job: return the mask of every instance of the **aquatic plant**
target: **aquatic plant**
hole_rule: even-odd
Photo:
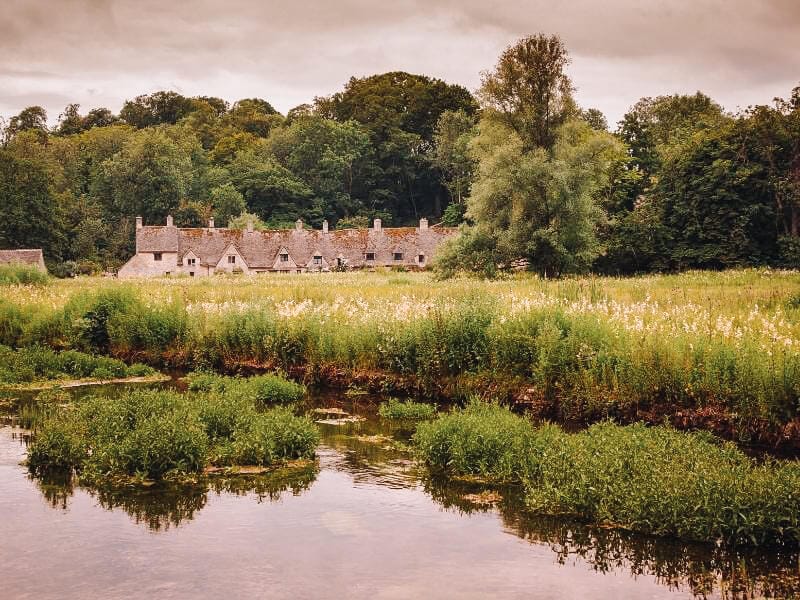
[[[27,347],[16,350],[0,345],[0,384],[15,384],[64,379],[80,379],[89,378],[106,380],[118,378],[153,375],[156,371],[150,367],[142,364],[127,365],[119,360],[102,356],[95,356],[72,350],[59,352],[40,346]]]
[[[157,478],[198,472],[210,464],[245,464],[270,465],[276,462],[313,456],[319,437],[316,427],[308,418],[295,416],[289,407],[262,411],[256,396],[241,392],[250,381],[242,378],[229,388],[198,393],[182,394],[172,391],[139,390],[110,397],[100,396],[76,401],[72,409],[48,413],[39,426],[29,449],[28,467],[35,472],[51,468],[75,468],[87,480],[100,480],[109,476],[129,476],[141,478]]]
[[[432,418],[436,413],[436,407],[430,404],[415,402],[409,400],[404,401],[394,398],[390,398],[387,402],[383,403],[379,406],[378,413],[381,417],[388,419],[405,420],[424,420]]]
[[[493,481],[523,483],[528,507],[538,513],[576,516],[592,522],[651,534],[694,540],[749,545],[800,546],[800,464],[768,460],[760,463],[746,456],[731,443],[723,442],[706,433],[683,433],[667,427],[621,426],[609,423],[596,424],[581,433],[569,434],[552,424],[536,428],[530,421],[496,405],[472,402],[464,409],[458,409],[431,422],[421,423],[413,438],[418,455],[429,466],[455,476],[472,475]]]
[[[278,375],[272,374],[259,375],[247,378],[227,377],[205,372],[193,372],[187,375],[188,386],[191,391],[211,391],[219,393],[224,393],[229,397],[243,398],[254,403],[257,408],[265,408],[278,404],[290,404],[301,400],[306,392],[305,386],[298,384]]]

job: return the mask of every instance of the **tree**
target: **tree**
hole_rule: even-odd
[[[59,259],[61,255],[61,246],[63,239],[61,228],[61,217],[58,205],[50,190],[46,171],[34,160],[17,158],[5,150],[0,150],[0,248],[10,249],[23,248],[42,248],[48,259]]]
[[[462,222],[465,209],[465,199],[469,194],[475,166],[475,162],[469,151],[469,143],[476,134],[475,118],[462,111],[445,111],[440,115],[434,135],[434,150],[432,156],[432,164],[442,173],[442,180],[450,195],[450,202],[445,212],[446,225],[457,225]]]
[[[243,195],[235,189],[231,183],[227,183],[222,186],[214,188],[211,192],[211,202],[214,213],[215,222],[224,227],[228,225],[229,221],[233,218],[237,217],[246,211],[246,206]]]
[[[323,205],[325,216],[334,219],[355,214],[362,210],[367,195],[368,183],[365,178],[372,157],[369,133],[360,125],[353,121],[341,123],[313,115],[296,118],[288,127],[274,131],[267,141],[265,150],[299,179],[306,183]]]
[[[570,61],[566,48],[559,37],[540,34],[522,39],[504,51],[493,71],[484,73],[478,97],[488,118],[494,118],[516,133],[522,141],[524,152],[538,147],[549,148],[555,143],[557,129],[576,113],[572,84],[564,70]]]
[[[599,131],[608,131],[608,123],[606,117],[599,109],[593,108],[580,111],[580,118],[583,120],[593,128]]]
[[[108,108],[101,107],[90,110],[84,119],[83,129],[87,130],[96,127],[105,127],[117,124],[120,122],[120,118],[115,116]]]
[[[80,133],[84,128],[84,119],[79,112],[80,105],[75,103],[67,105],[64,110],[59,116],[59,123],[57,129],[57,133],[60,135],[70,135]]]
[[[172,91],[159,91],[152,94],[138,96],[133,100],[129,100],[124,103],[119,116],[127,123],[137,128],[143,128],[160,124],[174,124],[195,110],[192,100]]]
[[[190,158],[163,132],[156,130],[146,130],[138,133],[125,144],[122,150],[102,163],[95,181],[93,192],[102,202],[108,215],[113,219],[124,217],[141,216],[151,222],[159,222],[179,207],[181,201],[185,196],[192,180],[192,166]]]
[[[595,233],[602,214],[594,198],[607,182],[609,165],[624,153],[624,148],[609,134],[593,130],[583,121],[575,120],[565,123],[555,133],[555,140],[551,149],[539,148],[526,152],[521,138],[505,124],[485,119],[479,126],[480,133],[471,146],[480,166],[468,203],[467,217],[476,225],[464,230],[460,238],[444,252],[443,264],[490,274],[497,268],[506,269],[519,265],[545,275],[556,276],[566,273],[587,271],[601,249]]]
[[[47,131],[47,114],[45,109],[40,106],[31,106],[24,109],[17,115],[11,118],[7,130],[7,136],[12,137],[24,131],[33,130],[46,137]]]

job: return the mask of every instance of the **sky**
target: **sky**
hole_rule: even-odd
[[[167,88],[188,96],[209,95],[232,101],[246,97],[263,97],[283,113],[295,106],[340,90],[350,77],[399,70],[429,75],[476,90],[482,71],[492,69],[503,49],[522,37],[539,32],[560,34],[573,58],[568,71],[576,87],[580,106],[600,108],[613,126],[639,97],[704,91],[730,111],[770,102],[776,96],[787,97],[800,82],[800,0],[287,0],[3,0],[0,9],[0,115],[8,117],[33,104],[44,106],[53,124],[67,103],[80,102],[82,113],[102,105],[117,113],[126,99]]]

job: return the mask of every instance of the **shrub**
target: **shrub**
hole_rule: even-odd
[[[80,468],[86,459],[88,451],[84,438],[74,422],[65,420],[50,419],[42,430],[38,432],[28,447],[28,467],[33,472],[39,472],[51,469],[69,469]]]
[[[245,378],[225,377],[210,373],[202,372],[194,372],[187,376],[188,386],[191,391],[201,391],[225,393],[229,396],[242,398],[253,402],[257,408],[265,408],[278,404],[289,404],[301,400],[307,391],[303,385],[295,383],[277,375],[269,374]]]
[[[311,420],[305,417],[296,417],[289,408],[280,407],[255,415],[251,419],[239,424],[233,434],[230,450],[230,455],[225,458],[229,464],[269,465],[282,460],[313,458],[315,449],[319,441],[319,432]]]
[[[378,412],[380,416],[387,419],[424,420],[432,418],[436,412],[436,408],[434,405],[409,401],[400,401],[399,399],[391,398],[387,402],[380,405]]]
[[[800,466],[796,462],[754,461],[728,442],[722,442],[706,433],[682,433],[666,427],[621,426],[603,422],[577,434],[568,434],[552,424],[536,428],[527,420],[497,406],[472,402],[466,408],[419,425],[413,441],[422,460],[431,467],[456,475],[476,475],[493,481],[520,482],[525,484],[527,506],[534,511],[547,514],[568,514],[599,523],[662,536],[731,544],[800,546]]]

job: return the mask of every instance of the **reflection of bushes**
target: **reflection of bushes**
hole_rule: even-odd
[[[553,425],[536,428],[528,421],[499,406],[472,402],[467,408],[419,425],[413,439],[421,457],[429,466],[452,475],[475,476],[498,482],[524,482],[527,503],[530,508],[542,514],[565,514],[646,533],[686,539],[752,545],[800,545],[800,467],[793,463],[767,462],[758,464],[729,443],[719,443],[708,434],[687,434],[663,427],[596,425],[579,434],[568,434]]]

